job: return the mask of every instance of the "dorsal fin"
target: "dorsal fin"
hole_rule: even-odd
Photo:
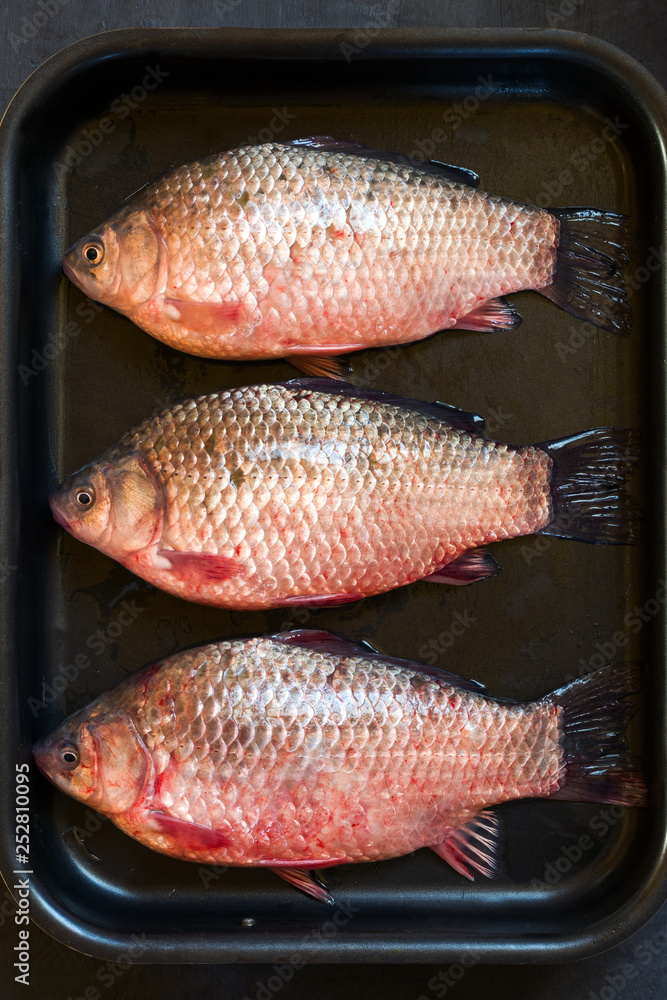
[[[474,433],[480,433],[485,427],[486,422],[484,417],[471,411],[465,411],[452,405],[437,400],[432,405],[438,408],[439,411],[445,411],[442,415],[438,413],[439,419],[444,419],[457,429]]]
[[[309,147],[324,152],[331,152],[370,158],[401,165],[426,172],[454,183],[476,188],[479,183],[479,175],[472,170],[444,163],[436,160],[426,161],[389,151],[376,149],[348,140],[341,140],[328,136],[310,136],[289,141],[289,145]]]
[[[343,656],[360,656],[379,655],[371,645],[362,641],[355,641],[337,633],[316,629],[295,629],[272,635],[274,641],[310,649],[317,652],[333,654]]]
[[[320,392],[393,405],[419,413],[424,416],[440,420],[459,430],[474,434],[478,434],[484,429],[485,419],[478,415],[438,401],[431,403],[373,389],[353,385],[349,382],[320,377],[295,378],[282,383],[283,387],[305,392]]]
[[[437,667],[406,659],[386,656],[374,650],[367,644],[354,641],[342,635],[324,630],[304,629],[297,629],[273,635],[273,640],[285,644],[306,648],[312,651],[344,657],[361,657],[384,664],[401,667],[426,676],[459,689],[479,693],[484,691],[484,686],[477,681],[462,677]]]

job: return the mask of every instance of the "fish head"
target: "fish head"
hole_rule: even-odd
[[[66,253],[63,259],[63,268],[68,277],[89,297],[125,313],[149,299],[157,289],[162,263],[166,260],[164,244],[148,211],[142,208],[129,206],[118,213],[100,227],[75,243]]]
[[[37,742],[33,748],[33,756],[40,771],[57,787],[72,797],[104,813],[124,813],[140,802],[151,772],[150,757],[128,714],[121,710],[99,711],[88,708],[71,716],[53,732]]]
[[[164,514],[164,491],[155,474],[143,457],[135,451],[124,452],[115,450],[73,474],[63,485],[50,496],[49,503],[55,520],[75,537],[114,558],[120,560],[151,545],[161,537]]]

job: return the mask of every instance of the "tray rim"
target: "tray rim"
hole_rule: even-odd
[[[187,964],[282,961],[296,950],[304,962],[428,963],[459,958],[464,951],[473,949],[483,963],[560,962],[589,957],[625,940],[647,922],[667,898],[667,807],[664,798],[653,807],[660,810],[662,835],[656,859],[634,895],[606,918],[585,930],[557,936],[542,934],[528,938],[479,938],[468,932],[458,936],[424,933],[423,928],[399,933],[340,932],[329,938],[312,936],[307,944],[296,942],[301,932],[255,932],[252,936],[227,931],[147,934],[145,944],[135,957],[131,951],[132,932],[111,932],[73,914],[43,889],[35,875],[31,880],[31,920],[60,942],[89,956],[117,960],[120,953],[139,964],[183,962]],[[19,208],[10,196],[13,158],[21,139],[23,125],[45,95],[99,61],[118,59],[143,53],[196,57],[233,49],[235,57],[341,61],[341,42],[352,44],[361,28],[342,29],[244,28],[128,28],[92,34],[60,50],[35,69],[13,97],[0,121],[0,297],[5,304],[5,320],[0,336],[4,363],[0,369],[0,426],[9,430],[16,411],[16,386],[12,336],[18,313],[17,289],[10,280],[18,261],[18,250],[11,236],[17,223]],[[661,233],[667,235],[667,93],[638,61],[610,43],[584,33],[543,28],[504,29],[374,28],[360,58],[369,59],[439,58],[451,53],[464,58],[542,58],[574,62],[591,67],[627,95],[639,100],[656,145],[656,156],[662,163]],[[17,584],[14,576],[4,584],[0,608],[0,640],[4,663],[0,671],[0,702],[6,706],[5,721],[7,744],[19,747],[17,678],[14,667]],[[4,473],[0,478],[0,549],[8,565],[18,565],[19,512],[17,500],[17,445],[12,433],[3,433]],[[0,816],[0,872],[10,893],[12,881],[13,809]],[[0,783],[10,802],[16,759],[0,761]],[[664,273],[660,328],[667,329],[667,293]],[[662,335],[660,394],[665,401],[665,339]],[[662,758],[667,747],[667,719],[662,719]],[[661,635],[661,661],[665,661],[665,635]],[[663,466],[662,487],[664,496],[667,472]],[[664,696],[664,676],[657,679]]]

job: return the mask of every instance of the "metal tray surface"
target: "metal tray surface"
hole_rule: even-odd
[[[465,882],[429,850],[385,863],[335,868],[330,875],[337,906],[326,910],[265,871],[200,867],[153,854],[31,772],[31,918],[65,944],[102,958],[150,962],[391,962],[557,962],[587,956],[621,941],[651,916],[666,897],[664,558],[665,295],[662,258],[665,235],[665,94],[642,67],[621,52],[588,36],[556,31],[269,31],[217,30],[119,30],[82,40],[42,65],[14,98],[0,129],[0,290],[2,334],[0,471],[2,823],[0,866],[8,886],[15,884],[15,774],[36,740],[79,706],[151,661],[216,637],[262,633],[308,623],[369,641],[391,655],[423,659],[485,682],[489,693],[521,699],[537,697],[607,660],[640,659],[648,668],[632,739],[650,769],[651,805],[644,810],[536,800],[504,804],[504,868],[498,881]],[[438,398],[487,416],[489,433],[509,442],[538,442],[599,425],[642,427],[647,460],[639,491],[651,543],[644,548],[600,547],[542,536],[491,546],[503,572],[488,582],[460,589],[421,583],[341,609],[241,614],[188,605],[137,580],[119,565],[62,532],[50,517],[46,498],[56,484],[159,405],[190,394],[291,376],[286,363],[210,363],[168,349],[107,308],[94,308],[60,272],[61,252],[147,181],[173,165],[254,140],[293,138],[321,133],[473,168],[488,191],[544,205],[587,205],[627,212],[638,237],[629,277],[634,315],[633,334],[625,341],[576,321],[533,292],[512,297],[525,321],[518,331],[488,335],[453,331],[405,348],[354,356],[355,382],[429,400]]]

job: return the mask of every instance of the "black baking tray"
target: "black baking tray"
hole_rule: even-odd
[[[592,37],[566,32],[385,30],[374,27],[350,31],[128,30],[94,36],[65,49],[39,68],[16,95],[0,127],[0,289],[2,338],[0,472],[1,802],[0,867],[9,888],[15,883],[15,787],[16,765],[31,761],[30,746],[72,711],[150,661],[210,639],[310,623],[367,640],[391,655],[426,659],[485,682],[491,694],[529,700],[608,659],[640,659],[647,669],[632,741],[644,756],[651,784],[651,805],[642,811],[538,800],[502,805],[506,842],[501,878],[467,883],[428,850],[377,865],[345,866],[329,874],[338,906],[327,910],[262,870],[216,870],[155,855],[50,786],[31,765],[30,917],[58,940],[97,957],[145,962],[283,962],[288,975],[305,962],[545,962],[581,958],[616,944],[646,921],[666,898],[664,526],[665,414],[665,95],[644,68],[620,51]],[[633,333],[625,341],[575,320],[532,292],[513,297],[525,321],[518,331],[488,335],[453,332],[398,350],[367,352],[352,359],[356,382],[428,400],[438,398],[487,416],[489,433],[512,443],[548,440],[602,424],[642,428],[646,458],[639,494],[651,543],[642,548],[607,547],[536,537],[491,546],[503,573],[468,589],[418,584],[341,609],[241,614],[188,605],[134,578],[122,567],[63,533],[48,515],[47,496],[56,484],[159,405],[199,392],[291,376],[285,363],[228,364],[189,357],[163,346],[108,309],[93,309],[59,269],[62,250],[117,208],[138,187],[171,166],[244,142],[325,134],[473,168],[487,191],[546,205],[588,205],[628,212],[637,239],[629,276],[634,317]]]

